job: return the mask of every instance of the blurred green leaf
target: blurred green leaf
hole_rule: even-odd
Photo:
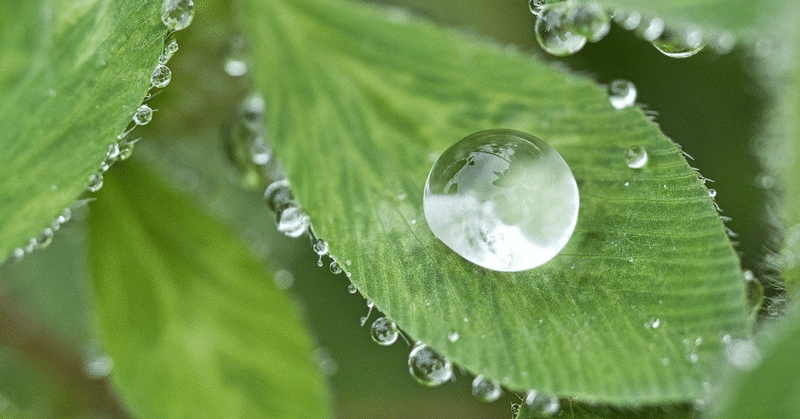
[[[160,19],[161,1],[96,0],[77,3],[68,0],[16,1],[0,0],[0,62],[0,209],[0,259],[4,259],[15,247],[26,245],[29,238],[34,237],[86,189],[88,175],[97,171],[108,146],[125,127],[150,87],[149,78],[163,45],[166,29]]]
[[[674,145],[636,108],[614,110],[602,89],[588,81],[558,72],[528,57],[418,21],[397,10],[390,11],[343,1],[245,0],[239,15],[251,40],[257,67],[254,73],[268,104],[268,123],[278,157],[320,236],[331,241],[331,253],[340,261],[351,260],[352,282],[413,337],[431,345],[470,371],[498,379],[507,387],[519,390],[532,388],[580,400],[627,404],[692,400],[718,358],[722,334],[746,335],[744,292],[736,256],[705,188]],[[540,268],[518,273],[491,272],[464,261],[431,235],[422,213],[421,193],[432,158],[471,132],[500,126],[532,133],[554,145],[573,170],[581,192],[581,211],[576,232],[560,255]],[[631,170],[624,164],[623,153],[630,146],[644,146],[651,157],[645,170]],[[448,341],[448,331],[459,332],[457,343]],[[646,327],[653,318],[661,322],[656,329]]]
[[[800,341],[800,306],[795,305],[787,316],[769,325],[757,338],[754,346],[740,345],[737,353],[735,344],[730,350],[729,355],[745,368],[735,371],[723,381],[716,397],[712,398],[713,406],[706,418],[721,419],[772,418],[791,419],[800,418],[800,400],[797,396],[797,390],[800,386],[800,359],[797,355],[797,346]]]
[[[300,326],[294,309],[286,296],[277,289],[263,268],[228,230],[198,211],[196,207],[135,166],[122,166],[107,175],[106,184],[91,212],[91,253],[98,316],[106,346],[115,361],[115,378],[124,399],[136,416],[149,418],[246,417],[301,418],[330,416],[327,388],[311,358],[312,342]]]
[[[554,415],[546,415],[533,411],[523,402],[519,407],[514,419],[540,419],[544,418],[561,419],[690,419],[697,416],[688,405],[657,407],[647,407],[628,409],[619,409],[603,406],[584,405],[571,403],[561,406],[558,412]]]

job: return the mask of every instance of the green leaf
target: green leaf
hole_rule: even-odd
[[[98,170],[107,148],[125,128],[150,86],[149,78],[163,45],[166,29],[160,19],[161,1],[94,0],[77,3],[67,0],[21,2],[0,0],[3,15],[0,19],[0,147],[3,151],[0,155],[0,259],[4,259],[14,247],[24,246],[85,190],[88,176]]]
[[[504,386],[518,390],[534,388],[564,397],[629,405],[694,399],[720,352],[720,335],[746,335],[745,300],[738,262],[706,189],[675,146],[636,108],[614,110],[602,88],[513,52],[418,21],[404,14],[344,1],[245,0],[239,15],[252,42],[257,69],[254,73],[268,105],[268,124],[280,162],[320,236],[330,241],[332,255],[345,264],[359,290],[416,339],[428,343],[470,371],[498,379]],[[422,213],[422,189],[434,156],[473,131],[500,127],[537,134],[559,151],[575,173],[582,198],[577,230],[566,248],[552,262],[523,273],[490,272],[463,260],[431,235]],[[622,155],[630,146],[643,146],[651,156],[645,170],[627,168]],[[448,341],[448,331],[457,331],[461,337],[455,342]],[[652,318],[661,320],[657,329],[645,327]]]
[[[125,401],[137,417],[263,417],[286,418],[329,417],[330,413],[327,389],[311,358],[312,342],[299,323],[295,309],[284,294],[278,291],[264,269],[229,231],[203,214],[192,204],[134,166],[122,166],[108,173],[106,184],[91,212],[91,254],[98,317],[107,348],[115,362],[115,378]]]
[[[758,338],[754,347],[758,347],[760,352],[749,351],[750,359],[742,358],[734,354],[732,356],[755,368],[735,371],[724,380],[718,395],[711,401],[715,403],[708,417],[716,419],[775,418],[789,419],[800,418],[800,400],[797,396],[797,390],[800,386],[800,359],[797,355],[797,345],[800,340],[800,306],[795,306],[787,316],[770,325]]]
[[[550,416],[543,415],[530,409],[524,402],[519,407],[514,419],[539,419],[546,417],[557,419],[690,419],[696,416],[688,405],[659,407],[646,407],[631,409],[617,409],[604,406],[600,406],[584,405],[571,403],[561,406],[557,414]]]

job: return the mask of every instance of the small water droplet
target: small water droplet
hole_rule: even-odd
[[[724,347],[725,356],[731,364],[740,369],[750,370],[758,366],[761,361],[761,353],[752,340],[747,340],[737,339],[733,339]]]
[[[244,75],[248,72],[247,55],[247,45],[243,36],[233,36],[226,45],[226,48],[223,66],[225,73],[232,77],[239,77]]]
[[[309,224],[309,217],[303,212],[301,208],[295,205],[289,205],[281,209],[277,214],[277,227],[278,231],[289,237],[295,238],[300,236],[307,231]]]
[[[294,282],[294,277],[290,271],[284,270],[278,270],[273,277],[273,281],[278,289],[285,290],[291,288]]]
[[[355,294],[357,291],[357,289],[355,285],[351,283],[351,284],[348,285],[348,293],[353,294]]]
[[[91,351],[84,356],[83,365],[83,372],[85,376],[91,379],[98,380],[107,377],[111,372],[113,368],[113,359],[107,354],[98,353],[95,351]]]
[[[250,146],[250,153],[251,161],[256,165],[262,166],[268,164],[272,156],[272,150],[267,141],[263,136],[257,135],[253,140]]]
[[[94,173],[89,175],[88,179],[87,190],[90,192],[97,192],[102,188],[103,184],[103,175],[99,173]]]
[[[137,125],[145,125],[149,123],[152,119],[152,115],[153,111],[148,105],[144,104],[138,108],[134,114],[133,118],[133,122]]]
[[[190,25],[194,15],[194,6],[192,0],[163,0],[161,19],[164,24],[169,30],[176,31],[184,29]]]
[[[661,324],[661,320],[659,318],[653,317],[646,322],[645,326],[650,329],[655,329],[659,328]]]
[[[590,42],[598,42],[607,35],[610,29],[610,22],[608,14],[602,6],[596,1],[592,0],[587,2],[580,2],[576,3],[570,8],[567,19],[574,27],[577,33],[585,37]]]
[[[526,395],[524,401],[527,407],[532,411],[547,416],[555,414],[560,408],[560,404],[559,400],[555,395],[551,395],[536,391],[537,390],[530,390]]]
[[[558,152],[537,137],[517,131],[500,129],[483,131],[468,136],[452,146],[442,154],[429,173],[423,196],[424,215],[433,234],[459,255],[481,267],[501,271],[520,271],[538,266],[552,259],[566,244],[573,232],[577,220],[579,201],[577,185],[571,171]]]
[[[614,20],[624,29],[629,31],[634,30],[639,27],[642,21],[642,17],[640,13],[636,12],[630,12],[628,13],[622,12],[615,14]]]
[[[175,40],[171,40],[165,47],[162,53],[159,57],[158,62],[162,65],[166,65],[167,63],[179,48],[178,44]]]
[[[52,242],[54,235],[54,230],[48,227],[48,228],[43,229],[41,233],[36,237],[36,249],[43,249],[49,246]]]
[[[725,55],[731,52],[735,46],[736,42],[736,38],[733,34],[729,32],[725,32],[716,37],[713,41],[709,42],[709,46],[713,51],[719,55]]]
[[[396,342],[399,335],[398,328],[394,322],[385,317],[380,317],[373,322],[371,326],[371,335],[373,340],[381,346],[389,346]]]
[[[409,355],[408,361],[409,371],[412,377],[421,384],[431,387],[438,386],[447,381],[452,377],[452,365],[450,361],[436,351],[424,344],[419,344],[412,349]]]
[[[686,357],[687,361],[691,363],[695,363],[698,361],[699,357],[697,353],[693,351],[687,353]]]
[[[574,54],[578,51],[585,45],[587,38],[579,33],[568,17],[571,7],[571,3],[567,2],[562,3],[546,4],[541,10],[537,16],[535,27],[536,38],[540,46],[547,52],[556,56],[566,56]]]
[[[293,195],[289,186],[288,180],[283,179],[272,182],[265,190],[264,197],[269,207],[276,212],[289,205],[290,205],[293,199]]]
[[[503,392],[498,381],[490,379],[479,374],[472,382],[472,393],[475,398],[481,401],[489,403],[497,400],[501,396]]]
[[[337,275],[341,273],[343,271],[340,265],[335,261],[334,261],[330,263],[329,268],[332,274]]]
[[[322,239],[318,239],[313,243],[312,247],[315,253],[316,253],[321,256],[326,254],[328,253],[328,249],[329,247],[327,241],[326,241]]]
[[[717,193],[715,189],[708,188],[708,193],[709,197],[714,198],[716,197]]]
[[[678,30],[666,29],[657,37],[651,41],[652,45],[663,54],[672,58],[688,58],[698,53],[704,48],[705,44],[702,32],[699,28],[689,28],[685,30]]]
[[[648,160],[648,156],[647,151],[643,148],[638,146],[634,146],[627,149],[624,156],[626,165],[630,168],[634,169],[638,169],[643,167],[647,164]]]
[[[151,85],[156,88],[164,88],[170,83],[172,74],[170,69],[166,65],[159,64],[153,71],[151,78]]]
[[[662,357],[661,363],[666,366],[667,364],[668,366],[671,362],[671,359],[668,357],[664,357],[663,359]]]
[[[651,19],[645,19],[638,27],[634,32],[638,37],[646,41],[652,41],[659,37],[664,30],[665,25],[662,19],[658,18]]]
[[[452,330],[450,330],[447,337],[450,342],[454,343],[458,341],[460,337],[459,333],[456,331]]]
[[[625,80],[619,79],[611,82],[608,86],[609,101],[615,109],[623,109],[634,105],[637,97],[637,91],[635,86],[632,82]]]

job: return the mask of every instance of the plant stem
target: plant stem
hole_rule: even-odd
[[[55,337],[55,333],[34,318],[10,298],[3,296],[0,300],[0,341],[24,354],[51,374],[69,385],[75,392],[76,405],[88,412],[102,414],[112,418],[128,419],[132,418],[120,401],[107,377],[98,379],[89,378],[84,373],[82,356],[79,350]]]

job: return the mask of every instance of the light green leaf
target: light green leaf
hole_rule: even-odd
[[[158,418],[222,418],[247,417],[302,418],[331,416],[326,387],[311,358],[312,342],[299,324],[297,314],[285,295],[277,290],[270,277],[229,230],[210,219],[184,198],[177,195],[135,166],[122,166],[108,173],[106,185],[93,206],[90,219],[92,264],[98,316],[106,346],[115,362],[115,379],[126,402],[137,417]]]
[[[86,188],[88,175],[98,170],[107,148],[125,128],[150,86],[149,78],[162,47],[166,29],[160,19],[161,0],[136,1],[104,0],[77,2],[67,0],[17,1],[0,0],[0,60],[0,186],[0,259],[4,259],[14,247],[23,246],[46,226]]]
[[[775,323],[767,325],[767,329],[755,340],[759,351],[755,351],[749,346],[743,355],[732,351],[732,357],[742,364],[756,368],[736,371],[724,380],[717,396],[711,401],[715,404],[707,417],[717,419],[773,418],[790,419],[800,418],[800,400],[797,396],[797,390],[800,386],[800,359],[797,355],[797,346],[800,341],[800,306],[795,306],[788,315]]]
[[[413,337],[431,345],[467,369],[499,380],[516,391],[532,388],[584,401],[635,404],[691,400],[719,355],[721,334],[746,334],[744,293],[737,259],[706,189],[678,150],[636,107],[618,111],[611,107],[603,90],[591,82],[558,72],[528,57],[415,20],[402,13],[342,1],[244,0],[239,15],[252,42],[257,68],[254,74],[268,105],[268,124],[280,162],[320,236],[330,241],[332,254],[347,265],[359,290]],[[471,132],[500,127],[533,133],[556,147],[573,170],[582,196],[578,227],[567,247],[553,261],[525,273],[490,272],[463,260],[431,235],[422,213],[422,189],[434,156]],[[644,170],[627,168],[622,154],[631,146],[645,146],[651,158]],[[461,337],[455,342],[448,341],[448,331],[457,331]],[[656,330],[645,326],[655,318],[661,322]]]
[[[658,407],[646,407],[631,409],[617,409],[604,406],[598,406],[584,405],[571,403],[561,406],[557,414],[550,416],[541,414],[532,410],[523,403],[519,406],[515,419],[541,419],[546,417],[556,419],[689,419],[697,417],[689,405]]]

